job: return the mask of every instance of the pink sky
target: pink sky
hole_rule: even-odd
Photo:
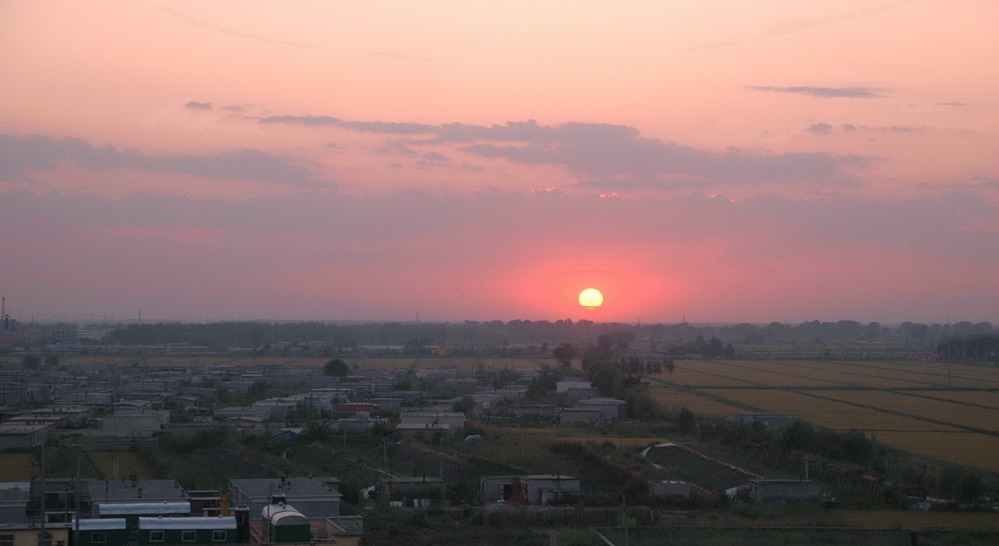
[[[410,320],[577,319],[628,321],[758,322],[850,319],[864,321],[999,320],[999,36],[999,4],[990,0],[943,3],[926,1],[592,2],[55,2],[16,0],[0,4],[0,288],[15,319],[121,318],[208,319]],[[580,309],[575,296],[589,285],[603,290],[606,304],[596,311]]]

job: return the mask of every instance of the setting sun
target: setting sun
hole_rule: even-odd
[[[594,309],[600,307],[603,302],[603,296],[601,292],[594,288],[588,288],[580,292],[578,300],[580,305],[588,309]]]

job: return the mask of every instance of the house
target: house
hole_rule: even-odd
[[[760,479],[750,480],[750,498],[756,502],[818,501],[821,492],[821,487],[819,483],[811,480],[793,479]]]
[[[445,483],[441,478],[424,476],[408,477],[390,477],[377,482],[376,487],[377,499],[397,507],[428,507],[439,502],[445,496]]]
[[[221,516],[217,517],[187,517],[183,518],[169,517],[139,517],[137,535],[139,545],[176,545],[188,543],[195,544],[235,544],[241,542],[237,528],[236,516]]]
[[[161,517],[173,518],[191,516],[191,507],[190,502],[128,502],[124,503],[95,503],[97,519],[124,519],[126,526],[132,537],[140,532],[140,520]]]
[[[571,476],[539,474],[541,475],[532,475],[520,476],[516,483],[519,488],[514,498],[522,497],[528,505],[547,505],[557,500],[565,498],[578,498],[581,493],[581,484],[579,479]]]
[[[90,479],[81,481],[86,486],[83,517],[100,517],[99,504],[113,504],[117,505],[134,503],[163,505],[163,503],[172,504],[178,503],[187,504],[187,513],[191,513],[188,493],[175,480],[159,479],[125,480],[105,480]],[[150,515],[159,515],[159,513],[147,514]]]
[[[751,412],[739,414],[729,417],[726,421],[742,425],[751,425],[755,423],[760,423],[765,427],[769,429],[781,428],[799,419],[794,416],[776,413]]]
[[[132,432],[145,431],[157,431],[163,429],[169,422],[170,412],[165,410],[123,410],[121,411],[115,411],[112,415],[104,417],[102,421],[102,429],[107,430],[128,431]]]
[[[593,423],[601,420],[602,412],[600,408],[596,407],[588,407],[584,408],[578,407],[564,408],[559,411],[559,425],[565,425],[579,423]]]
[[[556,382],[556,392],[562,394],[568,393],[569,390],[574,389],[589,389],[593,388],[593,383],[589,381],[579,380],[562,380]]]
[[[574,380],[565,380],[556,382],[556,392],[565,395],[570,398],[577,399],[585,399],[599,396],[599,391],[590,381]]]
[[[440,424],[398,423],[394,429],[401,439],[429,439],[435,434],[440,434],[446,437],[451,437],[455,435],[450,426],[446,424]]]
[[[685,481],[669,480],[663,480],[661,481],[648,483],[648,490],[649,494],[662,497],[668,497],[688,499],[691,497],[691,484]]]
[[[514,484],[519,478],[515,475],[495,475],[493,476],[484,476],[480,478],[480,483],[479,500],[483,502],[505,502],[514,496]]]
[[[273,503],[263,507],[261,514],[261,532],[267,543],[309,542],[312,538],[312,529],[308,519],[291,505],[281,502],[284,498],[276,496]]]
[[[0,524],[19,523],[27,523],[26,507],[28,503],[30,488],[30,482],[26,481],[20,482],[0,482]]]
[[[464,413],[449,411],[409,411],[400,413],[400,425],[405,425],[403,430],[414,429],[413,425],[423,426],[424,429],[444,430],[447,437],[452,437],[464,428],[466,420]]]
[[[348,430],[354,432],[362,432],[372,430],[376,424],[387,424],[387,419],[371,418],[369,413],[364,411],[358,411],[354,417],[337,419],[337,430]]]
[[[117,544],[127,544],[130,537],[125,518],[113,518],[111,519],[81,519],[71,524],[74,537],[74,544],[81,546],[103,546]]]
[[[251,517],[258,517],[265,506],[271,505],[275,494],[282,494],[288,503],[292,503],[303,515],[311,519],[320,518],[331,518],[335,519],[340,517],[340,504],[342,495],[339,491],[339,480],[331,477],[294,477],[290,478],[254,478],[230,480],[231,486],[231,494],[234,504],[249,506]]]
[[[41,424],[21,425],[10,423],[0,424],[0,450],[4,450],[12,448],[34,447],[42,445],[46,440],[48,432],[49,426]]]
[[[259,419],[263,421],[269,418],[271,409],[262,407],[229,407],[227,408],[219,409],[214,412],[215,419],[218,421],[224,421],[230,418],[241,418],[246,417]]]
[[[612,398],[591,398],[578,401],[572,408],[591,409],[600,409],[600,421],[609,422],[625,418],[625,413],[626,403],[624,400]]]

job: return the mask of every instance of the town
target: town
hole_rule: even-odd
[[[395,343],[335,345],[321,339],[308,342],[269,340],[248,351],[235,346],[221,352],[185,343],[114,344],[111,332],[99,341],[64,326],[40,329],[33,343],[22,335],[1,357],[3,418],[0,427],[3,468],[0,536],[10,544],[390,544],[403,539],[420,543],[422,528],[451,543],[612,543],[675,539],[722,526],[721,538],[768,526],[795,542],[832,527],[849,538],[969,540],[966,529],[928,530],[901,522],[914,513],[986,518],[999,507],[994,460],[933,460],[895,447],[888,434],[829,425],[806,404],[795,414],[736,396],[761,392],[773,400],[792,394],[833,395],[844,405],[856,394],[878,406],[877,394],[889,391],[927,398],[993,396],[998,378],[973,357],[960,363],[926,362],[927,347],[892,338],[878,340],[899,362],[865,356],[872,343],[839,343],[834,360],[816,343],[810,355],[773,357],[779,347],[737,341],[715,354],[697,354],[702,333],[728,338],[730,330],[659,327],[661,350],[648,351],[652,326],[559,324],[571,343],[481,345],[482,356],[455,355],[472,349],[446,344],[446,325],[394,325],[401,336]],[[992,429],[948,420],[950,426],[968,428],[968,452]],[[834,389],[809,386],[832,383],[850,365],[863,385],[843,382]],[[175,325],[126,326],[153,338]],[[879,527],[863,519],[888,510],[900,517]],[[418,329],[436,330],[433,341],[403,341]],[[932,375],[933,385],[907,391],[905,382]],[[895,410],[880,406],[863,418],[873,421]],[[698,340],[670,337],[670,330],[696,334]],[[579,328],[598,334],[586,340]],[[921,418],[910,405],[908,419]]]

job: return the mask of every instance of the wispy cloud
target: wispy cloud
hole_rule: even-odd
[[[914,0],[901,0],[894,2],[873,7],[859,9],[851,11],[816,17],[783,21],[766,32],[752,37],[727,40],[712,41],[687,49],[688,53],[698,50],[733,46],[744,42],[787,35],[813,28],[817,28],[848,21],[861,20],[876,16],[885,10],[913,1]]]
[[[212,110],[213,106],[211,102],[204,102],[190,101],[183,106],[188,109],[203,110]]]
[[[810,125],[807,129],[808,132],[819,135],[830,135],[833,131],[833,126],[827,123],[815,123]]]
[[[428,57],[410,54],[402,52],[392,51],[370,51],[369,54],[372,55],[390,59],[408,61],[412,61],[426,63],[431,62],[431,59]]]
[[[858,131],[877,132],[908,133],[915,133],[923,131],[924,127],[898,125],[884,126],[876,126],[858,125],[850,123],[845,123],[840,125],[840,129],[845,132],[854,132]],[[805,130],[811,133],[824,136],[832,134],[836,131],[836,127],[828,123],[821,122],[812,124]]]
[[[310,45],[296,43],[284,40],[279,40],[259,34],[241,31],[230,27],[199,19],[172,7],[161,6],[156,9],[194,27],[213,30],[229,37],[241,39],[248,39],[265,43],[296,48],[310,48]]]
[[[628,179],[649,181],[658,180],[662,189],[676,189],[675,181],[685,181],[678,187],[689,187],[688,179],[699,179],[705,184],[808,181],[837,186],[856,185],[857,181],[846,169],[864,166],[870,158],[822,153],[762,154],[730,149],[723,152],[699,149],[642,137],[638,129],[622,125],[572,122],[555,125],[543,125],[531,120],[487,126],[457,123],[435,125],[379,121],[353,121],[327,116],[300,115],[296,116],[272,116],[260,119],[259,123],[284,123],[314,127],[323,126],[355,131],[426,138],[387,142],[378,152],[418,155],[416,148],[458,144],[460,151],[484,158],[501,158],[528,165],[561,165],[579,174],[585,180],[603,180]]]
[[[118,149],[112,146],[97,147],[76,138],[56,140],[41,136],[0,135],[0,178],[25,179],[29,170],[52,171],[63,162],[70,162],[84,168],[98,170],[127,169],[153,173],[174,173],[216,178],[224,178],[284,184],[303,187],[330,186],[335,184],[317,177],[309,163],[288,155],[277,155],[253,149],[242,149],[202,156],[187,154],[148,154],[132,149]]]
[[[748,86],[749,89],[761,91],[803,95],[824,98],[884,98],[889,96],[883,93],[887,90],[877,88],[867,87],[827,87],[805,86],[757,86]]]

